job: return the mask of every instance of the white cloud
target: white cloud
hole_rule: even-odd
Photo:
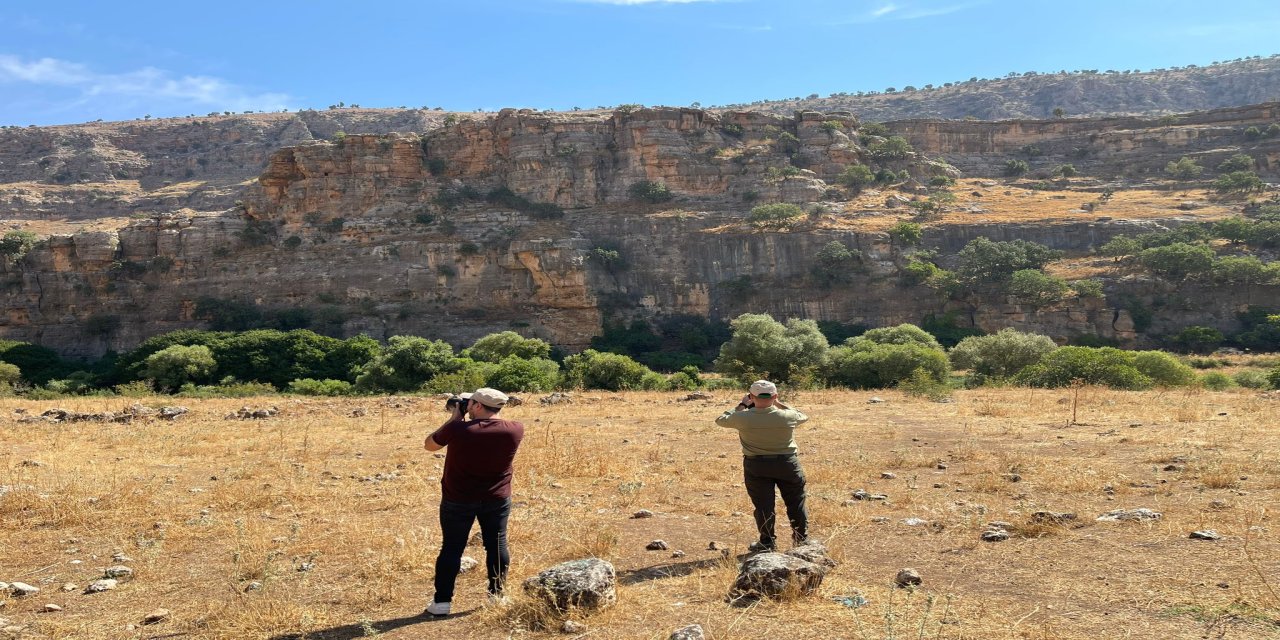
[[[889,4],[882,7],[871,12],[871,17],[876,18],[881,17],[890,13],[898,9],[897,5]]]
[[[289,96],[281,93],[252,93],[241,87],[219,78],[207,76],[176,76],[167,71],[149,67],[123,73],[101,73],[92,71],[87,65],[53,58],[26,60],[9,54],[0,54],[0,84],[18,83],[49,87],[69,88],[80,92],[82,98],[118,98],[138,102],[145,106],[149,102],[188,105],[193,108],[215,108],[219,110],[279,110],[288,106]]]
[[[936,7],[923,7],[905,6],[894,3],[886,4],[863,15],[845,21],[840,24],[857,24],[883,20],[909,20],[946,15],[984,4],[989,0],[981,0],[973,2],[966,2]]]

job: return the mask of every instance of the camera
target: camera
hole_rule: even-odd
[[[451,412],[456,405],[461,413],[465,413],[469,399],[458,395],[451,395],[446,401],[444,409]]]

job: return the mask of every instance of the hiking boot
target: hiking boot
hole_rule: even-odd
[[[440,603],[434,602],[425,609],[426,614],[434,616],[448,616],[451,610],[451,602],[446,602]]]
[[[776,551],[776,544],[771,542],[758,541],[751,543],[748,547],[748,552],[755,553]]]

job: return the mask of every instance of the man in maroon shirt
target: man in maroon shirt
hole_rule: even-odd
[[[449,614],[460,563],[473,523],[478,519],[485,551],[490,601],[502,602],[504,584],[510,561],[506,530],[511,507],[512,464],[525,430],[521,423],[497,418],[497,414],[508,401],[508,396],[495,389],[481,388],[470,394],[462,394],[463,403],[453,404],[451,418],[425,440],[426,451],[437,451],[448,446],[442,478],[442,496],[439,513],[442,535],[442,547],[436,561],[433,601],[425,613],[438,616]],[[471,420],[464,420],[463,412],[470,414]]]

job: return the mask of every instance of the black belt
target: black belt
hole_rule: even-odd
[[[762,459],[768,459],[777,460],[794,458],[798,454],[792,453],[787,454],[767,455],[757,455],[753,456],[749,455],[744,456],[745,458],[761,460]]]

